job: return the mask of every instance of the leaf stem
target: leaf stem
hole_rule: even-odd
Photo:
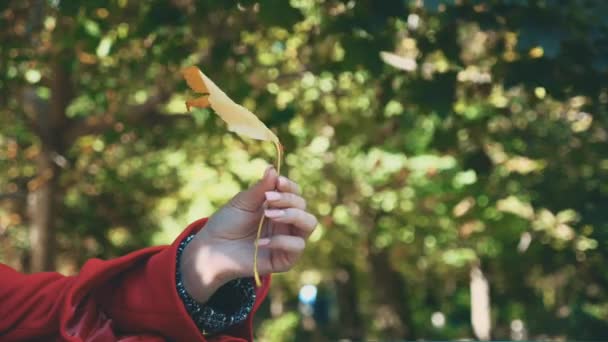
[[[258,259],[259,245],[258,243],[261,236],[262,228],[264,224],[266,216],[262,215],[258,227],[257,234],[255,242],[254,261],[254,277],[256,286],[260,287],[262,284],[259,273],[258,268]],[[277,174],[280,175],[281,168],[282,152],[283,149],[281,144],[276,141],[274,143],[277,155],[277,159],[276,164]]]

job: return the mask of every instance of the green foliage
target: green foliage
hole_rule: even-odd
[[[219,122],[205,110],[185,115],[183,102],[187,89],[178,72],[182,66],[197,64],[228,93],[256,113],[277,132],[285,146],[287,175],[300,183],[312,209],[322,222],[297,270],[275,277],[271,297],[285,306],[283,315],[272,319],[268,308],[261,309],[258,335],[263,339],[305,339],[311,335],[297,312],[296,295],[301,285],[311,282],[328,289],[332,309],[328,323],[318,325],[313,339],[450,339],[471,337],[469,276],[472,265],[480,265],[490,284],[494,339],[516,339],[520,320],[529,338],[603,339],[607,337],[608,274],[604,270],[608,237],[608,4],[598,1],[349,1],[327,0],[257,1],[161,1],[145,2],[117,1],[9,1],[0,11],[0,87],[4,90],[0,105],[0,259],[17,267],[27,266],[27,196],[40,173],[37,161],[46,143],[38,128],[50,124],[35,113],[64,94],[68,100],[62,125],[53,126],[60,141],[53,155],[61,166],[57,194],[58,268],[69,273],[90,256],[114,257],[149,244],[170,242],[188,221],[208,214],[258,177],[272,154],[272,146],[260,146],[223,133]],[[379,51],[392,51],[417,63],[413,72],[396,69],[380,60]],[[70,75],[60,87],[54,85],[59,64]],[[73,130],[85,121],[90,129]],[[445,316],[444,326],[431,318]]]
[[[299,322],[299,315],[295,312],[289,312],[291,313],[286,313],[279,317],[272,320],[265,321],[260,328],[260,340],[265,341],[291,341],[297,329]]]

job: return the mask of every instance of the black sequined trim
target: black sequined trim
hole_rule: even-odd
[[[177,250],[176,267],[176,289],[187,311],[199,329],[204,334],[212,334],[226,329],[245,320],[253,308],[256,296],[252,278],[242,278],[231,281],[220,288],[210,299],[207,304],[202,304],[193,299],[186,290],[183,283],[179,266],[179,261],[184,250],[188,243],[193,239],[195,235],[190,235],[180,243]],[[237,308],[226,309],[227,306],[222,303],[233,302],[237,299]]]

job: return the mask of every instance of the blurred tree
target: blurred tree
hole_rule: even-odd
[[[298,271],[276,277],[270,306],[260,316],[259,338],[306,339],[310,322],[299,318],[295,296],[303,284],[332,284],[336,300],[329,303],[330,323],[314,328],[328,339],[449,339],[475,336],[471,318],[473,273],[489,285],[491,338],[508,339],[539,338],[600,339],[608,337],[608,275],[604,270],[608,237],[608,108],[608,4],[602,1],[504,0],[481,1],[313,0],[207,1],[179,0],[86,2],[29,0],[0,3],[0,153],[0,259],[22,268],[75,270],[80,261],[93,256],[112,257],[144,245],[169,240],[186,220],[206,214],[259,175],[270,149],[246,143],[215,128],[220,124],[204,110],[185,115],[183,101],[186,88],[177,71],[183,66],[198,64],[232,96],[271,124],[286,145],[288,175],[300,182],[321,224]],[[382,61],[381,50],[397,54],[391,66]]]

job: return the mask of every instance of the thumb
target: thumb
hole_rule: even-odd
[[[229,204],[231,206],[241,210],[254,212],[259,210],[265,200],[265,192],[274,190],[276,187],[278,176],[277,172],[273,166],[269,166],[266,170],[262,179],[248,189],[239,193],[233,198]]]

